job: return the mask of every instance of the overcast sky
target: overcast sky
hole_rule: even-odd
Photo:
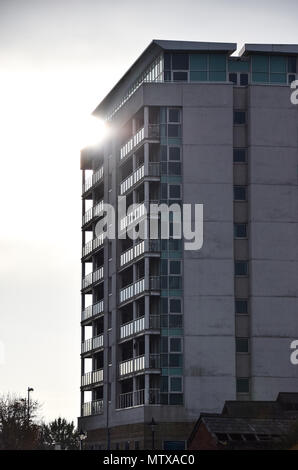
[[[79,415],[80,349],[80,273],[81,177],[79,167],[79,147],[87,139],[85,123],[88,115],[146,47],[152,39],[170,39],[237,42],[240,49],[244,42],[298,43],[297,23],[298,11],[298,0],[251,0],[244,2],[237,0],[149,0],[0,0],[0,119],[1,191],[0,277],[1,301],[0,336],[0,393],[10,392],[25,395],[28,385],[34,388],[33,396],[43,404],[42,415],[48,420],[61,415],[74,420]]]

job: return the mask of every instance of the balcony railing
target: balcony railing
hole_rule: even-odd
[[[103,166],[101,166],[99,170],[94,173],[93,174],[90,178],[87,179],[83,185],[83,194],[90,189],[96,184],[103,178],[104,171],[103,170]]]
[[[120,191],[121,195],[125,193],[127,191],[139,181],[144,177],[144,165],[143,165],[138,168],[124,180],[122,182],[120,185]]]
[[[144,330],[145,328],[145,318],[146,317],[142,316],[133,321],[125,323],[120,328],[120,339],[123,339],[130,336],[134,334],[136,334]]]
[[[92,240],[91,240],[84,245],[82,251],[82,255],[83,257],[88,255],[92,252],[98,248],[103,245],[104,240],[104,236],[103,232],[100,236]]]
[[[145,369],[145,357],[146,356],[142,355],[119,363],[119,375],[122,376],[143,370]]]
[[[119,396],[119,405],[118,403],[119,408],[127,408],[144,405],[145,403],[145,389],[140,389],[142,390],[138,390],[121,394]],[[149,389],[148,405],[160,404],[160,389]]]
[[[149,124],[148,127],[148,138],[154,140],[159,140],[160,134],[160,128],[159,124]]]
[[[141,293],[145,290],[145,282],[144,278],[143,278],[139,280],[135,282],[135,283],[121,289],[119,295],[120,293],[120,302],[124,302],[137,295]]]
[[[90,338],[84,341],[81,346],[81,352],[84,353],[103,347],[103,334]]]
[[[99,369],[99,370],[89,372],[82,375],[81,381],[81,385],[84,386],[90,385],[96,383],[102,382],[103,380],[103,369]]]
[[[120,152],[120,158],[121,160],[133,150],[144,138],[144,127],[143,127],[134,135],[128,140],[126,144],[121,147]]]
[[[130,262],[145,252],[145,241],[142,241],[131,248],[122,253],[120,257],[120,265],[121,267]]]
[[[102,265],[101,267],[96,270],[97,271],[92,272],[85,276],[82,280],[82,289],[84,289],[97,282],[98,282],[103,279],[104,273],[103,269],[104,269]]]
[[[103,313],[104,309],[104,304],[103,300],[102,300],[98,302],[85,308],[82,312],[82,316],[81,317],[82,321],[83,321],[90,318],[95,316],[101,313]]]
[[[134,209],[132,210],[125,216],[120,220],[120,231],[124,230],[126,227],[135,222],[139,219],[145,215],[145,204],[144,202],[138,205],[135,205]]]
[[[82,219],[82,225],[84,225],[91,221],[94,217],[98,217],[103,210],[104,201],[103,200],[85,212]]]
[[[89,402],[84,403],[82,406],[82,416],[89,416],[93,415],[102,414],[103,412],[103,401],[102,399],[100,400],[96,400]]]

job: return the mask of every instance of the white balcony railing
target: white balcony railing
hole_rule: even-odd
[[[89,372],[82,375],[81,381],[81,385],[84,386],[90,385],[96,383],[102,382],[103,380],[103,369],[99,369],[99,370]]]
[[[120,328],[120,339],[121,339],[125,338],[134,334],[136,334],[144,330],[145,328],[145,318],[146,317],[142,316],[133,321],[123,324]]]
[[[89,402],[84,403],[82,406],[82,416],[88,416],[92,415],[101,414],[103,413],[103,401],[102,399],[100,400],[96,400]]]
[[[95,172],[91,177],[87,179],[83,185],[83,193],[84,193],[90,189],[96,184],[103,178],[104,171],[103,170],[103,166],[101,166],[98,171]]]
[[[82,225],[84,225],[91,221],[94,217],[98,217],[103,210],[104,201],[102,200],[94,206],[87,210],[83,216],[82,221]]]
[[[120,376],[126,375],[131,373],[140,371],[145,369],[145,357],[146,356],[142,355],[119,363],[119,372]]]
[[[103,335],[99,335],[88,339],[83,342],[82,343],[81,348],[81,352],[84,353],[89,352],[89,351],[103,347]]]
[[[86,256],[96,249],[103,245],[104,239],[104,235],[103,232],[100,236],[92,240],[91,240],[84,245],[82,251],[82,255],[83,257]]]
[[[143,127],[134,135],[127,141],[127,143],[122,146],[120,150],[120,158],[121,160],[133,150],[144,138],[144,127]]]
[[[140,406],[145,404],[145,389],[140,389],[142,390],[138,390],[121,394],[119,396],[119,402],[118,404],[119,408],[127,408],[136,406]],[[148,404],[151,405],[160,404],[160,389],[149,389],[148,400]]]
[[[81,317],[82,321],[92,317],[101,313],[103,313],[104,309],[104,304],[103,300],[102,300],[98,302],[85,308],[82,312],[82,316]]]
[[[121,195],[122,195],[144,177],[144,165],[142,165],[126,178],[120,185],[120,191]]]
[[[143,241],[122,253],[120,257],[120,265],[121,267],[125,265],[145,252],[145,242]]]
[[[144,291],[145,289],[145,282],[144,278],[143,278],[139,280],[135,282],[135,283],[121,289],[119,295],[120,293],[120,302],[124,302],[128,300],[136,295],[138,295]]]
[[[146,211],[145,203],[141,203],[141,204],[135,206],[127,215],[120,219],[120,231],[124,230],[126,227],[135,222],[139,219],[145,215]]]
[[[100,268],[93,272],[85,276],[82,280],[82,289],[84,289],[93,284],[103,279],[104,272],[103,270],[103,266],[100,267]]]

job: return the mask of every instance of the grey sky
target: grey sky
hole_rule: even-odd
[[[244,2],[233,0],[196,1],[153,0],[149,2],[130,0],[113,0],[109,2],[98,0],[0,0],[0,77],[1,193],[0,280],[1,298],[0,341],[4,347],[5,357],[0,366],[0,392],[13,391],[24,395],[28,385],[35,388],[34,396],[43,403],[43,415],[48,419],[61,415],[74,420],[79,413],[80,293],[80,178],[78,145],[74,142],[82,115],[88,115],[153,38],[237,42],[240,47],[246,42],[298,43],[297,26],[298,4],[296,0],[273,1],[251,0]]]

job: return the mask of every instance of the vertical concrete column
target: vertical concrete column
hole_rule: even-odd
[[[144,138],[147,139],[149,135],[149,108],[148,106],[144,106]]]
[[[145,287],[145,291],[148,292],[150,288],[150,261],[148,257],[145,257],[144,262],[144,271]]]
[[[147,295],[145,297],[145,309],[144,313],[145,319],[145,328],[147,331],[150,327],[150,297],[151,296]]]
[[[149,174],[149,156],[150,158],[149,151],[149,144],[147,141],[144,145],[144,170],[145,176],[148,176]]]
[[[145,373],[145,405],[148,405],[149,403],[149,397],[150,381],[150,377],[148,373]]]

